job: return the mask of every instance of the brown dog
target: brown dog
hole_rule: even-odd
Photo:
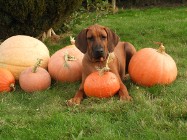
[[[129,62],[131,58],[136,51],[133,45],[127,42],[119,42],[119,37],[113,32],[109,29],[103,26],[99,25],[96,24],[91,26],[86,29],[82,30],[79,34],[76,39],[75,46],[76,44],[77,48],[85,54],[82,63],[83,68],[82,73],[82,82],[80,87],[73,98],[67,101],[67,104],[71,106],[72,105],[80,104],[80,103],[84,96],[85,95],[84,90],[84,82],[87,76],[91,73],[97,70],[96,67],[103,67],[106,65],[106,61],[109,55],[109,53],[112,54],[112,60],[109,64],[110,71],[114,73],[118,78],[120,82],[120,87],[119,92],[120,100],[130,100],[131,98],[128,93],[126,86],[123,84],[122,79],[124,78],[127,71]]]

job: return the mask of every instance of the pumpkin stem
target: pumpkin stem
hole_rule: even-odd
[[[157,51],[162,54],[165,54],[165,48],[163,44],[164,43],[158,42],[156,42],[154,43],[159,45],[159,47]]]
[[[113,58],[111,54],[112,53],[109,53],[108,58],[107,58],[105,67],[101,68],[97,67],[95,68],[99,71],[99,75],[101,76],[105,73],[103,72],[108,72],[110,70],[109,65],[109,64]]]
[[[71,61],[78,60],[74,57],[76,56],[72,56],[67,53],[65,53],[64,58],[65,62],[64,63],[64,67],[69,67],[68,62],[69,61]]]
[[[12,92],[13,90],[13,93],[16,89],[14,83],[11,83],[10,86]]]
[[[75,44],[75,40],[74,37],[70,36],[70,41],[73,46]]]
[[[32,70],[33,73],[36,73],[37,68],[40,66],[42,59],[37,59],[37,61],[34,66]]]

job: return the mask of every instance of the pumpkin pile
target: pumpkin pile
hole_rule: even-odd
[[[128,67],[129,74],[132,80],[136,83],[143,86],[147,86],[149,87],[157,84],[161,84],[161,85],[165,84],[169,84],[173,82],[176,79],[177,75],[177,67],[175,62],[172,57],[165,52],[165,48],[162,43],[159,43],[160,46],[158,50],[157,49],[149,48],[144,48],[138,51],[131,59],[129,65],[129,69]]]
[[[63,82],[73,82],[81,80],[82,74],[82,63],[83,53],[78,50],[74,44],[75,41],[74,38],[70,37],[72,45],[67,46],[59,50],[53,54],[50,59],[49,51],[45,44],[39,40],[35,38],[29,36],[23,35],[17,35],[9,38],[4,41],[0,46],[0,91],[8,92],[14,89],[14,85],[16,80],[18,80],[20,87],[26,92],[33,92],[38,91],[45,90],[50,87],[51,83],[51,76],[55,80]],[[46,70],[48,67],[48,71]]]
[[[75,39],[71,38],[72,45],[69,45],[57,51],[50,57],[48,49],[45,44],[38,40],[32,37],[23,35],[16,35],[18,36],[13,36],[4,41],[0,46],[0,92],[8,92],[14,90],[15,81],[19,80],[20,87],[26,92],[31,92],[45,90],[49,88],[51,84],[51,78],[57,81],[66,82],[74,82],[82,79],[82,61],[84,54],[80,51],[77,48],[74,44],[74,40]],[[131,78],[134,82],[140,85],[149,87],[158,84],[170,84],[176,79],[177,75],[177,67],[175,62],[170,55],[165,52],[165,48],[162,43],[159,43],[160,46],[159,49],[147,48],[142,49],[135,53],[131,59],[129,63],[128,71]],[[109,62],[113,59],[110,53],[106,63],[106,66],[92,73],[85,79],[84,85],[84,90],[86,95],[92,97],[105,98],[110,97],[117,93],[120,87],[120,83],[118,78],[114,73],[110,72],[110,68],[108,66]],[[36,62],[37,58],[39,60]],[[48,67],[48,71],[46,70]]]

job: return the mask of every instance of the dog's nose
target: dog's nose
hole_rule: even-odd
[[[101,47],[100,47],[96,49],[96,52],[100,54],[103,54],[104,53],[104,49]]]
[[[104,56],[104,51],[103,47],[95,47],[93,50],[93,54],[95,59],[98,59]]]

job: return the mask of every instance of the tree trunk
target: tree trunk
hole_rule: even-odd
[[[116,11],[116,0],[112,0],[112,8],[114,14]]]

